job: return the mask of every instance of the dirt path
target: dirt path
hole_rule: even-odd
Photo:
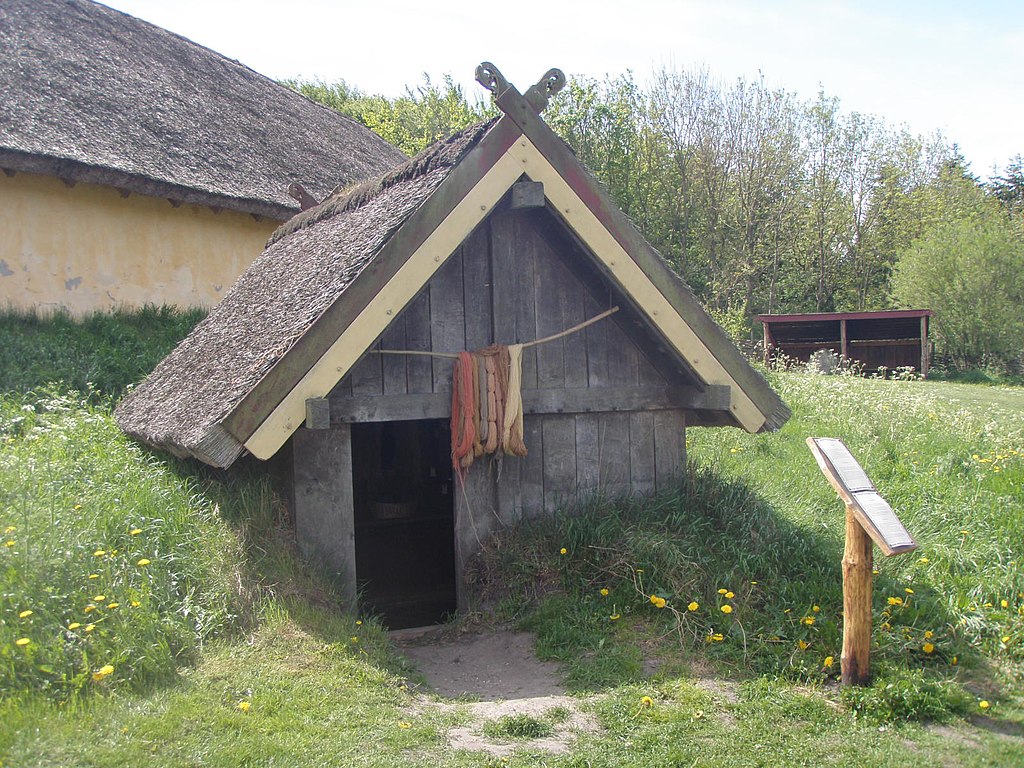
[[[435,692],[448,699],[468,697],[477,700],[468,706],[472,722],[449,731],[448,738],[451,748],[485,752],[497,756],[507,756],[518,749],[563,753],[568,752],[579,733],[596,731],[599,727],[593,715],[580,711],[581,700],[566,695],[559,681],[560,673],[558,664],[537,660],[534,650],[534,638],[531,634],[505,631],[434,642],[429,634],[411,637],[398,634],[394,638],[403,654],[417,666]],[[483,732],[486,725],[509,717],[524,717],[548,724],[551,730],[550,735],[533,739],[490,738]],[[423,701],[423,705],[455,708],[456,703]]]

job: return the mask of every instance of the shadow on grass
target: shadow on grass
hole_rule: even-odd
[[[341,594],[327,572],[302,556],[297,545],[288,505],[274,476],[278,467],[245,455],[228,470],[217,470],[191,460],[172,460],[178,474],[195,484],[204,498],[218,507],[221,517],[237,536],[246,559],[238,565],[237,583],[238,619],[236,631],[248,632],[283,612],[302,631],[323,644],[352,647],[353,651],[365,652],[369,661],[388,673],[403,677],[411,674],[408,665],[394,653],[387,639],[386,629],[371,616],[355,616],[345,610]]]
[[[563,662],[568,686],[574,691],[595,691],[640,680],[653,666],[711,665],[717,673],[740,678],[766,674],[808,681],[828,681],[838,676],[842,639],[842,531],[821,531],[794,524],[745,483],[725,478],[709,468],[696,468],[674,489],[643,499],[595,500],[550,519],[532,520],[491,540],[471,565],[470,577],[476,584],[482,604],[537,634],[540,657]],[[889,594],[907,597],[899,614],[884,618],[898,631],[903,626],[946,626],[950,618],[939,595],[921,589],[911,600],[900,584],[876,576],[875,607],[884,611]],[[876,623],[875,669],[887,664],[919,667],[936,660],[879,634]]]

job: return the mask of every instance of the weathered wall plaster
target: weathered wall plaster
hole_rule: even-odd
[[[20,172],[12,177],[0,174],[0,307],[49,311],[64,308],[76,315],[117,306],[134,307],[150,304],[213,306],[247,265],[261,253],[268,237],[279,223],[227,210],[216,213],[208,207],[189,205],[172,206],[167,200],[132,194],[125,198],[114,188],[80,183],[70,188],[57,178]]]

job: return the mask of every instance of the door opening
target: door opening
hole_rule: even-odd
[[[435,624],[444,621],[456,610],[456,584],[454,538],[454,498],[448,422],[444,419],[353,424],[351,428],[356,566],[356,573],[363,609],[379,615],[389,628],[395,629]]]

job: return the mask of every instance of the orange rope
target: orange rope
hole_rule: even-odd
[[[473,421],[475,408],[475,399],[473,391],[473,362],[470,352],[460,352],[453,368],[451,433],[452,441],[452,466],[461,477],[464,470],[472,463],[475,434]]]

